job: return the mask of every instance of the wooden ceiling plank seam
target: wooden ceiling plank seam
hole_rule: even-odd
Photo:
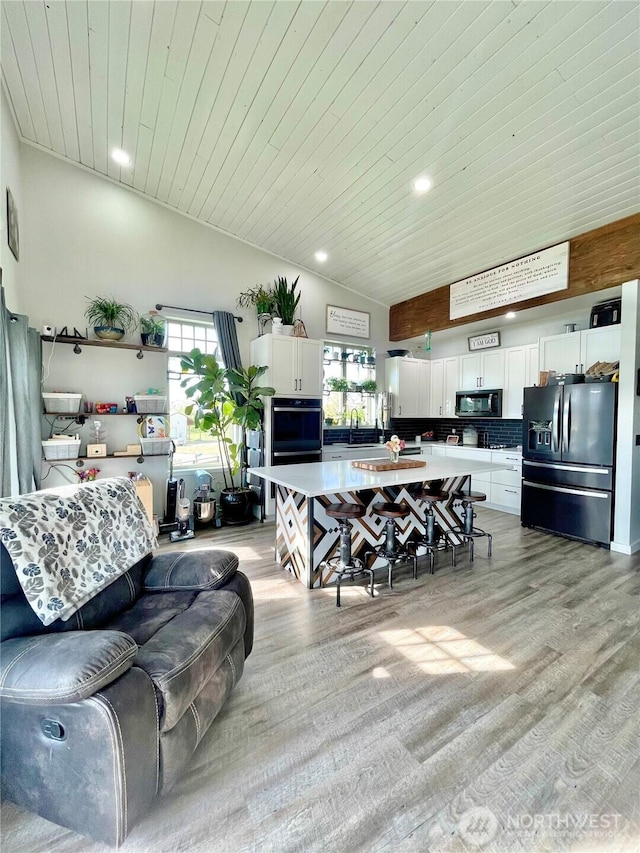
[[[176,0],[164,0],[164,2],[154,4],[153,16],[142,98],[133,179],[133,185],[139,192],[144,192],[161,96],[164,77],[178,5]]]
[[[59,103],[60,117],[64,142],[64,151],[66,156],[75,162],[80,162],[80,152],[76,106],[66,7],[66,3],[49,3],[44,5],[46,17],[57,97]]]
[[[221,227],[227,226],[227,211],[238,198],[238,191],[244,183],[242,176],[255,161],[264,142],[271,135],[270,124],[274,126],[280,119],[284,107],[279,104],[289,75],[296,79],[295,71],[311,33],[322,12],[324,3],[304,3],[299,4],[279,50],[275,52],[258,94],[251,106],[234,142],[233,147],[216,179],[220,186],[212,188],[217,196],[215,205],[208,219]]]
[[[429,145],[429,140],[425,138],[425,129],[423,126],[425,122],[431,123],[432,119],[430,115],[427,119],[421,118],[417,128],[413,128],[413,134],[418,136],[421,146],[425,147]],[[398,133],[403,140],[407,139],[408,129],[402,127],[397,118],[392,113],[389,129],[394,133]],[[371,159],[383,152],[386,146],[383,142],[376,145],[371,155]],[[407,180],[403,180],[403,186],[408,186],[410,179],[415,173],[415,168],[423,165],[417,162],[413,168],[412,176],[407,175]],[[376,140],[381,132],[383,134],[386,128],[386,123],[382,128],[378,126],[377,129],[379,132],[376,136]],[[439,125],[439,121],[437,119],[434,124]],[[355,170],[359,164],[353,164]],[[477,75],[474,75],[474,79],[477,79]],[[376,162],[382,162],[379,158]],[[421,157],[422,161],[427,158]]]
[[[88,11],[86,3],[77,3],[71,4],[65,3],[71,60],[72,75],[80,157],[80,163],[88,168],[93,169],[95,165],[94,161],[92,116],[92,100],[90,76]]]
[[[250,195],[244,209],[238,212],[234,229],[240,235],[248,236],[264,211],[269,212],[270,205],[265,203],[266,199],[278,195],[279,191],[278,181],[290,159],[291,152],[297,140],[304,140],[321,119],[324,111],[313,106],[326,85],[327,81],[344,53],[355,39],[373,10],[373,4],[357,3],[350,6],[321,52],[278,125],[274,129],[268,142],[281,151],[269,174],[263,176]]]
[[[138,152],[138,143],[145,76],[149,53],[154,9],[153,0],[137,0],[132,4],[126,70],[122,138],[122,149],[132,157],[133,166],[121,172],[120,181],[126,185],[132,187]]]
[[[198,216],[208,221],[212,221],[212,213],[218,202],[228,163],[237,165],[242,155],[243,145],[241,134],[242,128],[249,125],[249,118],[258,98],[262,93],[262,87],[276,57],[284,52],[283,44],[292,25],[297,8],[296,4],[280,4],[276,2],[256,46],[249,69],[237,91],[234,101],[211,158],[211,163],[205,172],[203,181],[207,190],[207,194]],[[253,134],[259,130],[259,126],[253,128]]]
[[[417,133],[418,144],[425,144],[420,141],[424,138],[425,132],[424,128],[420,127],[414,133],[414,137]],[[358,198],[353,201],[357,208],[362,206],[362,200]],[[444,123],[436,119],[434,122],[437,127],[444,127]],[[444,147],[447,143],[446,138],[443,134],[441,145]],[[338,221],[334,218],[334,228],[338,228]],[[417,161],[416,164],[411,166],[410,169],[414,170],[418,163]],[[434,157],[434,161],[437,160],[437,148]],[[433,142],[431,142],[430,148],[433,153]],[[335,218],[336,215],[335,208],[332,213]],[[521,93],[525,96],[526,90]],[[311,239],[317,239],[313,235]],[[513,107],[511,107],[511,111],[513,112]],[[481,110],[481,106],[477,109]],[[405,133],[405,139],[407,138]]]
[[[131,29],[131,0],[118,0],[118,2],[110,4],[108,51],[107,134],[107,157],[108,176],[115,180],[120,180],[123,173],[133,174],[132,165],[124,167],[115,162],[111,155],[114,149],[123,150],[123,138],[126,78]]]
[[[94,168],[105,176],[108,172],[107,130],[108,98],[108,54],[109,4],[89,2],[87,7],[89,40],[89,69],[91,93],[91,120],[94,164]]]
[[[170,132],[156,197],[167,204],[181,154],[182,156],[187,136],[202,89],[216,40],[218,36],[219,25],[201,11],[195,31],[190,57],[185,70],[184,78],[180,91]]]
[[[201,7],[199,1],[186,4],[180,3],[177,8],[162,86],[162,90],[155,127],[145,188],[145,192],[152,197],[157,197],[159,184],[164,170],[169,140],[172,129],[175,125],[175,116],[178,103],[184,85],[186,71],[191,59]]]
[[[27,26],[34,51],[34,58],[51,145],[51,149],[66,157],[66,150],[52,53],[50,37],[45,10],[45,4],[41,2],[31,2],[24,5]]]
[[[202,14],[219,27],[222,21],[226,4],[225,0],[203,0],[202,7]]]
[[[218,122],[216,109],[224,86],[229,87],[229,69],[234,56],[238,51],[240,37],[249,8],[249,4],[245,2],[232,2],[225,7],[225,11],[217,38],[211,66],[212,78],[212,88],[209,111],[203,110],[196,125],[190,126],[177,171],[182,189],[176,205],[179,210],[188,211],[198,187],[207,162],[208,136],[216,131]],[[175,177],[174,184],[179,179]]]
[[[221,165],[219,149],[221,140],[230,121],[238,90],[244,86],[246,80],[251,78],[253,61],[261,39],[273,11],[274,2],[262,2],[250,6],[239,37],[239,48],[232,54],[228,68],[218,94],[212,115],[213,120],[209,125],[198,152],[201,158],[206,162],[187,212],[199,218],[211,184]]]
[[[475,172],[479,171],[481,165],[486,169],[491,169],[495,166],[494,161],[498,147],[494,143],[484,156],[492,158],[487,164],[478,156],[470,165],[466,177],[467,195],[477,193],[477,185],[471,186],[471,181]],[[555,108],[565,126],[564,135],[571,131],[570,121],[575,119],[575,111],[567,112],[566,107],[560,105]],[[348,240],[352,248],[357,248],[357,243],[353,241],[352,227],[344,226],[341,219],[336,216],[336,228],[341,227],[341,239]],[[543,138],[546,143],[557,140],[550,131],[549,124],[537,132],[538,136]],[[372,219],[377,215],[378,209],[368,203],[366,213],[367,221]],[[375,231],[367,231],[367,237],[376,239],[377,235]],[[494,178],[489,170],[487,181],[493,182]],[[441,191],[443,185],[438,181],[436,191]],[[459,199],[452,198],[449,204],[459,203]],[[364,229],[364,224],[359,224],[359,230]],[[508,139],[503,144],[508,146]],[[539,119],[539,124],[544,124]],[[385,203],[380,201],[379,205]],[[581,105],[577,104],[576,109]],[[368,239],[363,236],[363,240]]]
[[[252,165],[260,158],[261,152],[265,146],[273,148],[268,141],[275,129],[284,118],[292,103],[302,96],[300,91],[334,32],[338,27],[348,8],[346,4],[327,2],[324,6],[320,15],[307,34],[302,48],[291,65],[263,120],[260,138],[252,140],[245,156],[245,162],[249,164],[249,168],[234,189],[233,198],[225,212],[227,227],[234,233],[245,213],[250,197],[254,192],[258,174]]]
[[[3,7],[22,81],[35,134],[35,141],[46,148],[51,148],[51,142],[38,73],[24,5],[16,3],[3,3]]]
[[[546,148],[548,157],[554,156],[558,157],[559,146],[567,144],[574,146],[580,141],[583,146],[587,142],[584,133],[581,140],[573,131],[576,127],[573,123],[577,120],[589,120],[593,114],[591,110],[583,108],[583,119],[578,119],[575,109],[572,114],[561,114],[565,127],[563,133],[559,136],[554,136],[548,132],[548,129],[538,134],[542,141],[542,146],[536,149],[537,162],[532,166],[537,172],[541,167],[541,150]],[[501,169],[499,179],[494,176],[494,165],[490,161],[483,169],[487,177],[484,179],[488,189],[494,193],[505,192],[510,189],[509,186],[501,187],[500,184],[507,184],[514,179],[511,173],[513,169],[513,163],[510,169]],[[481,187],[482,173],[478,174],[476,183],[471,187],[470,183],[474,176],[472,170],[468,173],[467,199],[473,199]],[[601,134],[600,128],[587,128],[591,137],[600,138]],[[403,233],[396,231],[391,239],[394,245],[403,238]],[[448,204],[451,210],[455,204],[460,205],[461,198],[451,200]],[[363,239],[365,243],[367,237],[376,236],[375,231],[369,230]],[[416,226],[409,226],[413,231],[421,229],[422,223]],[[522,157],[531,160],[531,151]],[[352,248],[356,250],[358,243],[351,241]],[[609,115],[609,119],[616,117]],[[379,243],[378,248],[383,248]],[[561,140],[564,135],[565,141]],[[474,167],[478,166],[477,162]]]
[[[2,75],[6,85],[7,95],[11,103],[18,126],[18,130],[23,138],[36,142],[36,134],[30,112],[28,100],[21,74],[9,26],[6,17],[6,3],[0,11],[4,19],[0,28],[2,55]]]

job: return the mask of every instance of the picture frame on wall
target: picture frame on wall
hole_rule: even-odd
[[[468,338],[468,347],[470,352],[487,349],[500,347],[500,331],[493,331],[469,337]]]
[[[326,309],[326,330],[328,334],[339,334],[351,337],[370,338],[370,316],[369,312],[364,312],[327,304]]]
[[[19,261],[19,234],[17,210],[13,196],[9,188],[6,188],[7,233],[8,245],[16,260]]]

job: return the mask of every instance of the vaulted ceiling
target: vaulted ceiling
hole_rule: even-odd
[[[390,305],[640,210],[639,49],[639,6],[637,2],[482,2],[340,2],[216,2],[193,0],[88,0],[2,0],[2,69],[20,138],[118,181],[171,207]],[[434,187],[421,197],[413,192],[412,181],[427,174]],[[130,153],[132,165],[120,168],[109,156],[114,147]],[[323,265],[313,257],[320,248],[329,254]]]

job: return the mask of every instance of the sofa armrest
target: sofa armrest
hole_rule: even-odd
[[[229,551],[209,548],[178,552],[171,552],[154,555],[144,578],[144,586],[147,591],[166,591],[170,590],[201,591],[217,589],[223,586],[236,574],[238,567],[238,556]]]
[[[114,680],[131,667],[138,648],[132,638],[120,631],[96,630],[14,638],[0,643],[0,697],[18,703],[35,705],[65,704],[86,699]]]

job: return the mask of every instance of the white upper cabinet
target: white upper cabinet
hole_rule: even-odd
[[[459,382],[459,356],[442,359],[431,360],[431,386],[429,412],[429,417],[445,417],[450,418],[455,417],[455,397]]]
[[[251,363],[258,365],[268,365],[268,370],[260,380],[261,384],[274,387],[277,395],[292,395],[300,397],[322,397],[323,365],[323,341],[280,335],[266,334],[250,342]]]
[[[524,387],[532,386],[538,382],[538,344],[529,344],[505,349],[504,351],[505,367],[504,380],[502,417],[513,419],[522,417],[523,392]]]
[[[395,357],[386,359],[385,369],[386,373],[386,389],[391,394],[390,403],[390,414],[394,417],[429,417],[431,362],[424,360],[405,357]]]
[[[498,349],[486,352],[466,354],[460,357],[460,386],[458,390],[465,391],[473,390],[477,388],[494,389],[504,388],[504,350]]]
[[[619,324],[611,326],[540,338],[540,370],[552,370],[558,373],[585,372],[596,361],[618,361],[620,356],[621,328]]]

